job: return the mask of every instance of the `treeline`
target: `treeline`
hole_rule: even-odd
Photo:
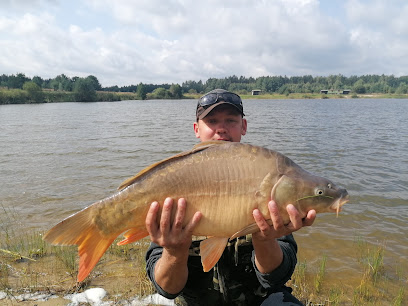
[[[85,78],[77,77],[70,78],[63,74],[51,79],[44,79],[38,76],[31,78],[27,77],[22,72],[15,75],[6,75],[4,74],[0,76],[0,104],[30,103],[53,102],[82,102],[105,101],[112,101],[146,99],[179,99],[183,98],[181,86],[177,84],[165,84],[161,85],[145,84],[140,83],[138,86],[126,86],[120,89],[116,86],[103,88],[96,76],[91,75]]]
[[[255,78],[242,76],[238,77],[234,75],[226,78],[210,78],[205,82],[192,80],[183,82],[181,86],[182,93],[204,93],[217,88],[222,88],[234,92],[245,94],[251,93],[252,90],[256,89],[260,90],[264,93],[271,94],[276,93],[280,94],[301,93],[318,93],[322,90],[338,91],[343,90],[349,90],[354,93],[358,94],[373,93],[391,94],[395,93],[400,94],[408,94],[408,76],[395,77],[392,75],[374,75],[352,76],[348,77],[341,75],[320,76],[314,77],[310,75],[289,77],[285,76],[266,76]],[[116,86],[103,88],[103,90],[117,92],[133,92],[137,91],[137,85],[120,87]],[[146,92],[152,92],[157,88],[170,88],[168,84],[159,85],[145,84]]]
[[[384,75],[374,75],[352,76],[348,77],[341,75],[320,76],[314,77],[310,75],[304,76],[295,76],[291,77],[283,76],[268,76],[251,78],[232,76],[221,79],[211,78],[205,82],[187,81],[182,84],[182,88],[183,92],[206,92],[216,88],[223,88],[234,92],[238,92],[242,94],[249,93],[254,89],[260,90],[264,93],[276,93],[280,94],[301,93],[320,93],[321,90],[337,91],[344,90],[349,90],[354,93],[358,94],[373,93],[393,93],[404,94],[408,93],[408,76],[395,77],[392,75],[388,76]]]
[[[75,77],[71,79],[63,75],[55,77],[57,78],[45,80],[38,76],[36,76],[31,79],[27,77],[22,73],[18,73],[20,74],[8,76],[4,74],[0,76],[0,86],[8,90],[0,90],[0,104],[29,103],[54,102],[67,101],[82,101],[86,102],[91,101],[96,101],[97,99],[96,91],[102,89],[102,88],[97,78],[93,76],[89,76],[85,78]]]
[[[320,76],[314,77],[310,75],[302,76],[265,76],[256,78],[240,76],[232,76],[224,78],[211,78],[204,82],[191,80],[178,84],[147,84],[139,83],[139,85],[102,87],[97,77],[91,75],[85,78],[77,77],[69,77],[63,74],[51,79],[44,79],[38,76],[31,78],[27,77],[22,72],[15,75],[0,75],[0,104],[74,101],[81,102],[147,99],[182,99],[186,93],[193,94],[201,94],[217,88],[222,88],[242,94],[248,94],[255,89],[260,90],[265,94],[281,94],[288,95],[292,93],[318,93],[322,90],[338,91],[347,89],[356,94],[374,93],[389,94],[408,94],[408,76],[396,77],[392,75],[374,75],[352,76],[348,77],[341,75]]]

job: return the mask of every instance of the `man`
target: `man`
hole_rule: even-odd
[[[317,213],[311,209],[303,219],[293,205],[288,205],[287,209],[291,222],[284,226],[275,201],[269,201],[268,206],[273,226],[269,225],[258,209],[253,210],[254,220],[259,228],[259,232],[230,241],[216,266],[209,272],[203,272],[199,254],[199,242],[206,237],[192,237],[192,232],[202,216],[200,212],[196,212],[186,226],[182,228],[187,202],[182,198],[175,203],[168,197],[164,202],[161,218],[157,221],[159,206],[158,202],[152,203],[146,218],[146,226],[152,241],[146,256],[147,266],[147,274],[160,294],[175,301],[178,305],[215,305],[224,304],[247,305],[302,305],[291,293],[291,289],[284,286],[293,273],[297,260],[297,245],[291,233],[303,227],[312,225]],[[247,130],[247,122],[244,116],[242,101],[238,95],[221,89],[216,89],[201,97],[198,102],[196,112],[196,121],[193,126],[196,137],[201,141],[218,140],[240,142]],[[170,218],[172,205],[177,205],[176,216],[172,224]]]

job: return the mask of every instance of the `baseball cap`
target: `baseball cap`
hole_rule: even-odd
[[[229,104],[235,107],[243,117],[245,115],[243,111],[243,105],[240,96],[236,94],[223,89],[215,89],[202,96],[198,101],[197,105],[196,114],[197,120],[202,119],[208,115],[214,108],[222,104]]]

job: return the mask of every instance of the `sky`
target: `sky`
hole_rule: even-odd
[[[233,76],[253,77],[282,75],[291,76],[324,76],[341,74],[345,76],[370,74],[402,76],[408,73],[408,0],[195,0],[0,0],[0,75],[23,73],[28,77],[39,76],[46,79],[62,74],[69,77],[95,75],[104,87],[116,85],[121,86],[144,84],[178,84],[190,80],[196,81]]]

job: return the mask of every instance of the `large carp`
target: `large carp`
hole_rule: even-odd
[[[156,200],[162,200],[169,196],[175,199],[184,197],[187,201],[185,223],[199,210],[203,216],[194,231],[193,235],[210,237],[202,242],[200,248],[204,271],[208,271],[215,265],[222,253],[229,239],[259,231],[252,214],[257,207],[266,219],[271,223],[267,203],[272,199],[276,201],[285,223],[290,221],[286,209],[287,204],[293,204],[303,216],[311,209],[321,212],[339,212],[341,206],[349,200],[347,190],[336,187],[331,181],[311,174],[280,153],[260,147],[245,144],[219,141],[211,141],[197,145],[192,149],[151,165],[123,183],[116,194],[93,204],[60,222],[45,234],[44,240],[56,245],[78,245],[80,259],[79,266],[78,281],[82,281],[92,270],[106,250],[120,234],[124,233],[125,239],[118,243],[121,245],[134,242],[148,235],[145,225],[145,219],[151,203]]]

